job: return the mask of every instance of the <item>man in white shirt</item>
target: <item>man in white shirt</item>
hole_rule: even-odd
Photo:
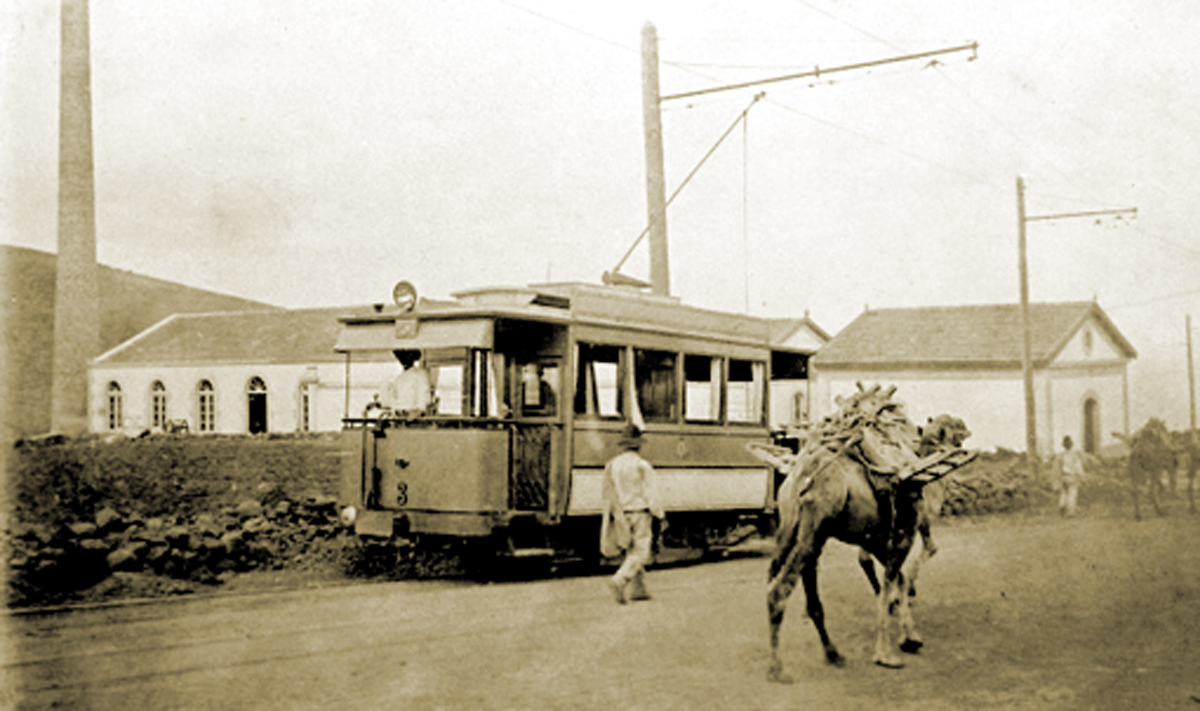
[[[382,404],[397,413],[418,414],[423,412],[428,408],[431,398],[431,382],[428,373],[419,360],[411,359],[407,362],[402,361],[400,366],[404,369],[386,386]]]
[[[1061,456],[1061,473],[1059,483],[1060,500],[1059,501],[1060,513],[1065,516],[1075,515],[1079,487],[1085,477],[1084,462],[1084,456],[1081,451],[1073,449],[1073,439],[1069,436],[1065,436],[1062,442],[1064,450]]]
[[[653,532],[652,518],[665,519],[664,511],[655,499],[654,484],[655,473],[653,467],[640,456],[641,432],[635,425],[628,425],[622,435],[620,446],[623,451],[608,462],[605,471],[604,489],[607,509],[606,517],[610,517],[619,547],[625,550],[624,562],[609,581],[610,588],[618,604],[626,604],[626,588],[630,588],[629,598],[635,600],[650,600],[644,584],[645,565],[650,561]]]

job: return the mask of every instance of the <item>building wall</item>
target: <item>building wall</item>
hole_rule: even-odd
[[[804,407],[808,407],[809,395],[809,380],[776,380],[770,382],[769,403],[769,426],[773,429],[783,429],[800,424],[796,417],[797,398],[801,398]]]
[[[1000,447],[1021,451],[1025,450],[1024,403],[1020,374],[1000,371],[942,372],[919,371],[821,371],[813,375],[813,419],[825,417],[836,410],[834,397],[849,395],[857,391],[856,383],[861,381],[865,388],[877,384],[885,388],[895,385],[897,389],[894,398],[904,403],[909,419],[919,425],[940,414],[948,414],[963,419],[973,434],[966,445],[974,449],[993,449]]]
[[[1084,405],[1087,399],[1094,398],[1097,404],[1099,446],[1103,447],[1117,442],[1112,432],[1128,433],[1127,408],[1124,372],[1124,366],[1052,369],[1045,372],[1042,385],[1043,399],[1052,406],[1039,423],[1039,448],[1044,452],[1052,446],[1052,452],[1060,452],[1062,437],[1070,435],[1075,443],[1076,448],[1082,448],[1084,441]]]
[[[50,431],[52,360],[54,348],[55,294],[57,283],[57,258],[54,253],[0,244],[0,320],[4,325],[3,350],[0,354],[0,375],[8,392],[0,406],[0,436],[5,442]],[[100,265],[98,265],[100,344],[95,356],[116,346],[174,313],[275,309],[263,303],[207,291]]]
[[[344,363],[331,362],[318,364],[237,364],[174,366],[92,366],[89,383],[89,407],[90,427],[93,432],[110,431],[108,385],[115,381],[121,388],[123,417],[120,429],[127,432],[147,429],[153,426],[152,383],[162,381],[167,393],[167,419],[186,419],[191,433],[199,432],[199,384],[204,379],[214,385],[214,432],[224,434],[247,433],[249,428],[248,385],[253,377],[262,378],[267,391],[267,431],[288,433],[302,430],[301,385],[307,386],[309,394],[309,431],[338,431],[347,405]],[[359,416],[386,380],[395,374],[397,366],[392,363],[356,363],[352,372],[348,411],[351,416]]]
[[[895,398],[905,403],[908,417],[918,425],[939,414],[949,414],[964,420],[972,435],[965,445],[972,449],[993,450],[1000,447],[1023,453],[1026,449],[1025,411],[1023,379],[1020,370],[910,371],[822,371],[813,373],[813,417],[818,419],[834,412],[834,397],[849,395],[857,391],[856,383],[897,387]],[[1099,408],[1099,447],[1117,442],[1112,432],[1126,432],[1124,420],[1127,408],[1124,384],[1125,365],[1111,365],[1063,367],[1037,371],[1034,375],[1035,413],[1039,454],[1048,456],[1061,450],[1061,438],[1068,433],[1080,447],[1083,442],[1083,402],[1090,396],[1096,398]]]

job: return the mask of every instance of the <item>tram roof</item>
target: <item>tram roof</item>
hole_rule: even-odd
[[[343,328],[335,350],[342,351],[375,348],[400,348],[404,343],[397,339],[393,345],[384,345],[379,338],[361,339],[347,336],[348,331],[361,328],[379,332],[389,324],[444,322],[468,320],[520,319],[562,324],[580,324],[703,337],[766,347],[771,343],[771,321],[764,318],[685,305],[676,297],[653,295],[627,287],[568,282],[536,284],[525,287],[489,287],[453,293],[454,301],[421,300],[413,310],[404,313],[394,307],[381,308],[376,313],[347,315],[340,318]]]

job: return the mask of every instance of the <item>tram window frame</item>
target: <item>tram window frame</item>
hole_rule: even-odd
[[[575,388],[573,409],[576,417],[581,419],[624,420],[626,410],[627,354],[626,346],[581,341],[575,344]],[[597,371],[596,364],[605,366],[602,373]]]
[[[724,390],[723,375],[725,357],[718,356],[684,353],[682,357],[683,377],[683,415],[685,423],[716,424],[721,423],[724,401]],[[706,398],[707,404],[703,411],[698,410],[699,406]],[[707,391],[707,398],[700,397]]]
[[[470,402],[471,386],[467,379],[471,371],[472,359],[469,354],[471,349],[463,347],[427,349],[424,353],[425,367],[428,373],[435,405],[433,415],[448,417],[467,417],[471,410]],[[449,386],[457,380],[457,388]],[[445,395],[458,395],[446,399]]]
[[[727,365],[725,384],[726,421],[732,425],[747,425],[752,426],[764,424],[766,420],[767,402],[766,398],[767,392],[766,365],[764,361],[730,358]],[[744,390],[744,397],[735,397],[738,390]],[[737,406],[739,402],[744,403],[742,407]],[[753,415],[757,409],[757,418]]]
[[[646,423],[678,423],[680,418],[680,369],[682,360],[679,352],[666,350],[634,347],[634,381],[638,407],[643,419]]]

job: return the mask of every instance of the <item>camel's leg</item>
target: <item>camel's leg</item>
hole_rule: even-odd
[[[858,562],[865,574],[871,586],[874,593],[878,595],[880,591],[880,584],[875,570],[874,559],[865,549],[859,549],[858,556]]]
[[[1159,504],[1159,499],[1164,492],[1164,488],[1162,482],[1162,472],[1157,472],[1151,480],[1148,492],[1148,496],[1157,515],[1162,516],[1163,511]]]
[[[1135,515],[1135,520],[1141,520],[1138,498],[1138,490],[1140,483],[1139,483],[1137,474],[1132,469],[1129,471],[1129,475],[1131,486],[1131,492]]]
[[[876,647],[874,657],[875,663],[888,668],[903,668],[904,662],[900,655],[893,628],[898,619],[901,600],[907,593],[901,589],[901,576],[897,573],[884,576],[881,593],[877,597],[878,611]]]
[[[772,576],[768,585],[767,601],[770,629],[770,645],[771,659],[768,675],[769,681],[787,684],[793,683],[791,677],[783,673],[781,661],[778,654],[779,634],[788,600],[795,588],[799,577],[799,571],[796,564],[795,549],[777,551],[771,565]]]
[[[934,542],[932,536],[930,522],[928,516],[921,516],[918,520],[918,531],[920,535],[924,549],[923,556],[926,559],[934,555],[938,552],[938,548]]]
[[[845,660],[832,643],[825,627],[823,608],[818,591],[818,560],[820,549],[818,548],[801,561],[801,577],[804,587],[806,596],[807,612],[816,628],[825,652],[826,659],[829,663],[839,666],[845,665]]]
[[[900,585],[900,620],[901,636],[900,649],[907,653],[916,653],[923,645],[923,641],[916,628],[915,622],[911,613],[911,604],[915,594],[915,582],[923,565],[932,557],[933,553],[926,547],[922,541],[918,538],[902,569]]]
[[[1195,513],[1196,511],[1196,507],[1194,494],[1195,482],[1196,477],[1194,472],[1190,472],[1188,478],[1189,511]]]
[[[899,648],[904,652],[913,654],[919,651],[923,645],[923,640],[916,628],[915,621],[911,612],[912,591],[915,574],[902,574],[899,598],[899,617],[901,636]],[[923,550],[921,556],[926,557]]]

